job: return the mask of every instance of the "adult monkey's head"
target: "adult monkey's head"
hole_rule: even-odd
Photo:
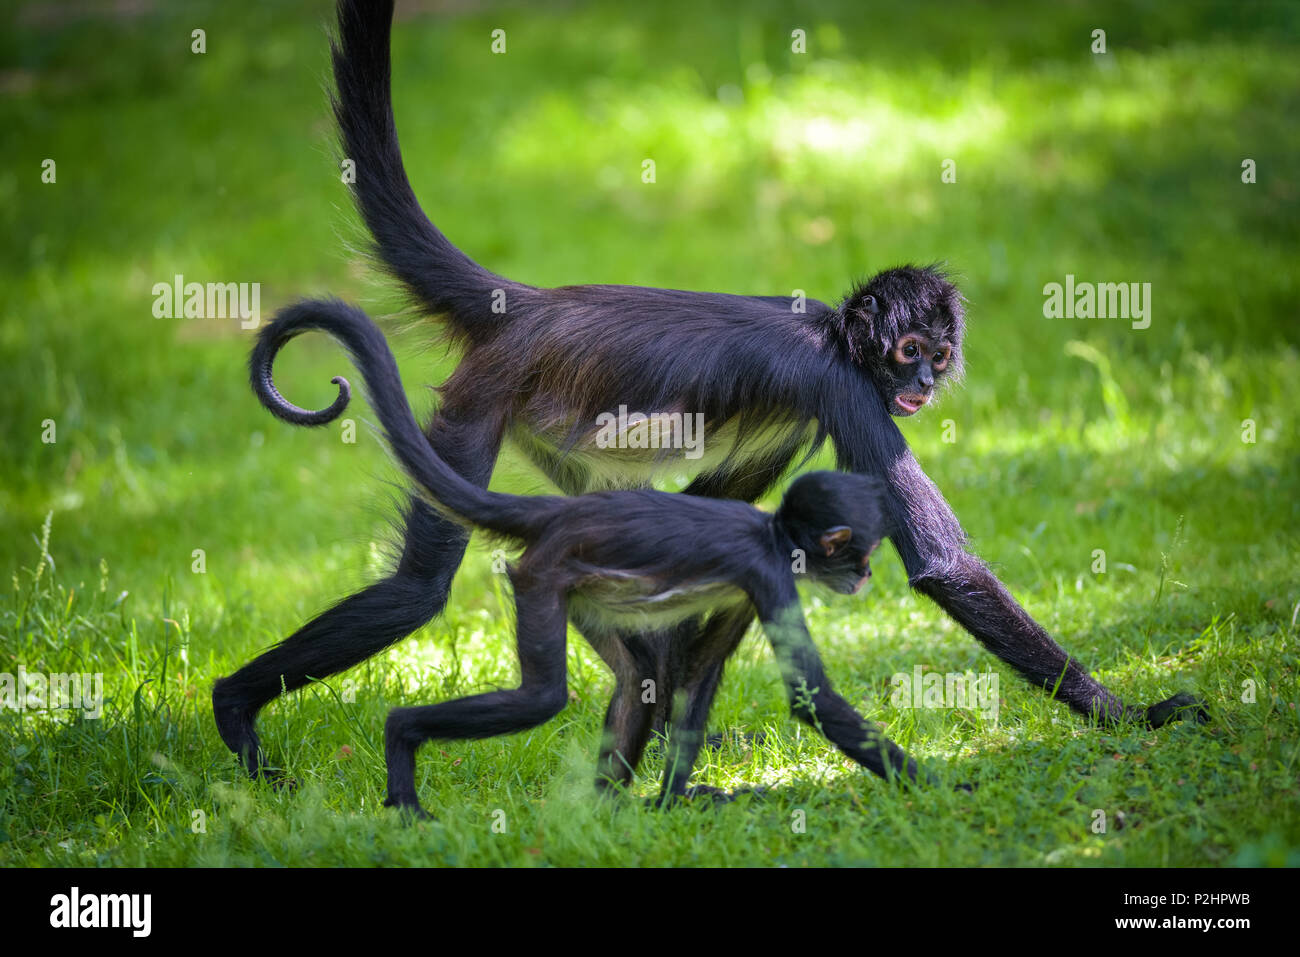
[[[938,268],[903,266],[883,271],[859,286],[836,310],[837,331],[850,358],[871,375],[891,415],[910,416],[931,400],[945,380],[957,378],[961,374],[964,313],[961,294]]]

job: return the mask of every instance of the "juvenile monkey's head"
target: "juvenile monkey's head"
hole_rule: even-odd
[[[945,381],[960,377],[962,365],[962,340],[964,336],[964,313],[961,294],[940,270],[934,267],[902,266],[883,271],[857,287],[836,311],[839,334],[851,360],[868,372],[892,415],[909,416],[931,401]]]
[[[775,516],[775,521],[797,548],[803,550],[807,560],[807,570],[814,578],[838,592],[848,595],[857,592],[871,576],[870,556],[888,531],[883,505],[883,487],[877,478],[860,474],[820,471],[803,474],[789,487]]]

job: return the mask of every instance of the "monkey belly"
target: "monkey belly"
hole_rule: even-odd
[[[531,428],[525,420],[510,431],[510,441],[570,496],[600,490],[651,487],[658,481],[674,483],[682,489],[699,476],[717,472],[746,473],[754,463],[775,458],[790,460],[816,436],[816,423],[781,417],[742,432],[735,418],[717,425],[707,424],[687,448],[661,440],[650,427],[665,416],[664,412],[646,415],[647,435],[640,435],[634,426],[614,433],[593,422],[584,427]]]
[[[612,574],[589,577],[569,595],[570,608],[575,619],[593,623],[603,628],[639,631],[666,629],[682,621],[748,602],[748,597],[742,590],[727,582],[688,583],[667,589],[643,578]]]

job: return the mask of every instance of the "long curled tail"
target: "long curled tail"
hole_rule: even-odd
[[[284,308],[260,332],[250,357],[250,378],[254,392],[266,408],[282,420],[298,425],[319,426],[335,420],[350,402],[351,388],[347,380],[339,375],[331,379],[340,389],[332,405],[322,410],[304,410],[285,399],[274,384],[272,370],[275,357],[285,344],[305,331],[323,331],[343,344],[364,380],[370,403],[378,417],[388,445],[403,468],[435,501],[461,519],[512,538],[526,540],[549,512],[547,497],[521,497],[486,491],[467,481],[438,456],[420,428],[408,402],[394,357],[382,332],[363,311],[337,300],[303,300]]]
[[[338,40],[330,45],[337,93],[332,101],[345,158],[355,163],[354,200],[375,242],[374,251],[386,270],[406,286],[423,310],[446,317],[452,336],[471,344],[481,342],[501,331],[507,316],[492,310],[494,289],[508,289],[517,292],[528,288],[498,276],[473,261],[449,241],[426,216],[416,198],[405,173],[392,111],[391,90],[390,36],[393,7],[391,0],[338,0]]]
[[[296,307],[288,307],[261,330],[250,357],[250,382],[254,392],[265,408],[278,418],[291,424],[311,427],[324,425],[338,418],[347,407],[351,397],[351,386],[343,376],[336,376],[330,381],[339,387],[338,396],[329,407],[319,410],[304,409],[288,401],[279,391],[274,382],[272,369],[275,357],[283,346],[301,332],[311,328],[324,328],[318,325],[302,325],[292,319],[291,310]]]

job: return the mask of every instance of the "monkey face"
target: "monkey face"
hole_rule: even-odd
[[[869,373],[891,415],[910,416],[932,400],[943,380],[960,373],[964,316],[961,295],[939,270],[932,267],[903,266],[881,272],[859,288],[840,306],[841,330],[850,358]]]
[[[894,346],[889,358],[894,386],[893,394],[885,397],[892,415],[910,416],[930,401],[948,369],[953,349],[953,343],[918,333],[908,333],[901,337]]]
[[[860,551],[857,561],[856,582],[849,593],[856,594],[865,586],[872,576],[870,564],[870,558],[880,543],[878,539]]]
[[[879,539],[864,546],[855,541],[847,526],[838,526],[820,535],[819,543],[823,550],[820,559],[819,579],[833,590],[841,594],[857,594],[871,577],[870,558],[879,543]]]
[[[842,594],[857,594],[871,579],[871,554],[864,554],[851,566],[844,566],[834,578],[826,582],[833,591]]]
[[[871,553],[878,543],[873,543],[868,550],[860,550],[853,554],[846,554],[843,561],[839,563],[833,568],[828,568],[823,576],[824,583],[838,594],[853,595],[858,594],[870,580],[872,575],[870,564]]]
[[[851,580],[846,580],[844,589],[840,589],[842,594],[856,594],[860,592],[870,579],[872,575],[870,564],[870,556],[875,547],[874,543],[870,549],[862,553],[858,560]]]

